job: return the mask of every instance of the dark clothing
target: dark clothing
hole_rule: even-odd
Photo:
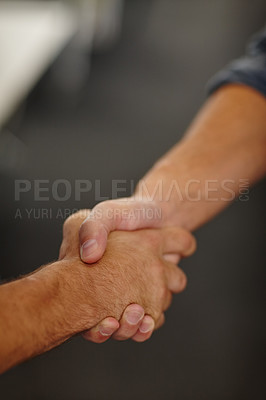
[[[266,96],[266,28],[254,37],[248,46],[246,56],[234,61],[219,72],[208,82],[207,89],[208,93],[211,94],[223,85],[231,83],[237,83],[247,85],[257,90]]]

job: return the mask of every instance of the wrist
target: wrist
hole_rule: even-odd
[[[219,201],[220,198],[225,198],[229,193],[232,197],[232,191],[225,192],[219,188],[218,180],[214,181],[212,177],[205,178],[204,167],[200,169],[193,159],[187,153],[184,158],[184,151],[180,145],[179,152],[179,162],[178,164],[169,157],[158,162],[144,178],[139,183],[136,189],[136,196],[144,201],[152,201],[161,210],[162,218],[162,227],[171,226],[178,226],[190,231],[194,230],[216,213],[218,209],[223,208],[230,200]]]
[[[96,299],[95,287],[93,283],[93,275],[87,264],[85,266],[78,258],[71,260],[66,259],[57,262],[52,265],[55,277],[58,294],[57,299],[59,314],[64,330],[64,334],[70,337],[85,330],[89,329],[97,323],[98,305]]]
[[[62,288],[61,269],[61,263],[56,263],[43,267],[29,275],[15,281],[5,284],[1,286],[0,300],[3,307],[0,314],[0,324],[3,328],[0,335],[1,346],[0,347],[0,356],[3,360],[3,370],[4,370],[22,361],[44,352],[62,343],[69,338],[75,333],[75,329],[71,325],[70,315]]]
[[[178,175],[174,174],[171,170],[171,166],[165,165],[157,164],[149,172],[137,185],[134,197],[145,202],[148,202],[155,207],[160,210],[161,214],[162,227],[169,226],[176,226],[174,225],[182,226],[184,222],[180,217],[180,212],[184,207],[185,197],[183,191],[184,184],[181,179],[177,178]]]

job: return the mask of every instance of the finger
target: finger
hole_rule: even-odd
[[[106,248],[107,240],[109,233],[115,230],[125,230],[129,231],[146,228],[159,227],[161,223],[161,218],[152,218],[153,214],[156,217],[160,211],[158,207],[152,202],[128,199],[120,199],[103,202],[97,205],[83,223],[80,228],[80,233],[79,235],[81,248],[80,251],[82,260],[87,263],[93,263],[99,260],[102,256]]]
[[[89,216],[91,211],[86,209],[83,209],[73,214],[65,220],[63,227],[63,238],[66,237],[75,244],[78,243],[79,238],[78,237],[77,232],[79,232],[79,229],[81,225],[85,218]]]
[[[144,317],[144,311],[142,307],[136,304],[131,304],[133,305],[130,305],[126,308],[120,321],[120,327],[115,333],[112,337],[116,340],[126,340],[134,336],[138,329]]]
[[[167,286],[169,290],[173,293],[179,293],[183,291],[186,287],[187,283],[187,278],[184,272],[184,271],[174,264],[170,262],[166,261],[164,261],[164,265],[166,266],[165,271],[167,282]]]
[[[149,339],[154,331],[155,325],[154,321],[152,317],[148,315],[145,315],[141,324],[137,332],[136,333],[131,339],[137,342],[143,342]]]
[[[163,254],[178,254],[183,257],[187,257],[194,253],[196,249],[196,241],[193,235],[189,232],[181,228],[169,227],[162,230],[162,250]]]
[[[165,298],[163,306],[163,311],[166,311],[170,306],[172,302],[173,296],[171,292],[169,291],[171,290],[168,290],[165,296]]]
[[[170,262],[176,265],[181,260],[181,256],[177,254],[173,254],[169,253],[168,254],[164,254],[163,257],[166,261]]]
[[[60,247],[58,260],[60,261],[61,260],[65,257],[66,253],[66,247],[63,242]]]
[[[165,315],[163,314],[162,313],[155,325],[155,330],[156,330],[162,327],[165,322]]]
[[[115,319],[111,317],[108,317],[99,323],[98,325],[83,333],[82,334],[83,338],[89,341],[96,343],[102,343],[106,341],[111,337],[113,333],[119,329],[119,322]]]
[[[81,210],[68,217],[65,221],[63,227],[63,239],[60,250],[59,259],[64,259],[67,253],[68,257],[77,256],[79,249],[79,230],[81,225],[84,220],[89,214],[91,210]]]

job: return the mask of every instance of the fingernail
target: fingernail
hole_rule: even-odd
[[[97,248],[98,246],[96,239],[90,239],[83,244],[81,248],[81,259],[85,261]]]
[[[142,333],[147,333],[151,331],[153,331],[155,324],[154,326],[154,321],[149,321],[151,322],[143,322],[139,328],[139,331]]]
[[[134,325],[138,323],[144,316],[144,312],[136,311],[131,311],[126,314],[126,321],[130,324]]]
[[[99,328],[99,332],[100,332],[102,336],[108,336],[112,335],[114,331],[111,327],[101,326]]]

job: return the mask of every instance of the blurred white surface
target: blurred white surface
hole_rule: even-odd
[[[116,40],[120,32],[122,16],[123,0],[86,0],[36,1],[0,0],[0,129],[28,94],[40,78],[67,44],[71,42],[69,51],[57,66],[55,75],[58,85],[63,87],[70,97],[78,93],[89,71],[88,56],[93,46],[104,49],[112,45]]]
[[[65,5],[58,2],[40,2],[33,1],[29,2],[0,2],[0,128],[28,93],[43,73],[52,62],[62,49],[74,35],[77,30],[77,18],[75,13]]]

